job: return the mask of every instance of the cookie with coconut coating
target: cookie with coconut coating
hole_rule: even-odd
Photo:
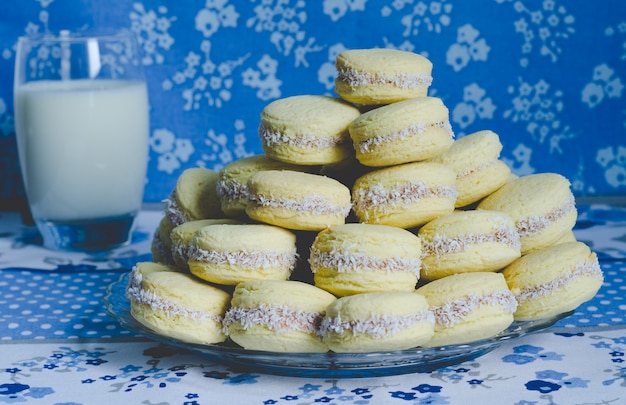
[[[336,163],[345,159],[353,153],[348,133],[348,125],[360,115],[360,111],[355,107],[338,98],[314,95],[298,95],[277,100],[267,105],[261,113],[261,122],[258,132],[266,155],[276,160],[299,165],[316,165]]]
[[[371,49],[355,49],[343,51],[337,56],[335,64],[337,72],[337,76],[335,80],[335,92],[342,98],[356,104],[363,105],[370,105],[389,104],[413,98],[426,96],[432,81],[432,62],[423,56],[412,52],[383,48],[373,48]]]

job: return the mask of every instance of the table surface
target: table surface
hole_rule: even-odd
[[[594,298],[548,329],[503,342],[493,350],[477,358],[431,371],[363,378],[303,377],[272,375],[206,357],[184,348],[167,345],[126,329],[106,313],[103,302],[109,286],[123,277],[136,262],[151,260],[150,245],[153,233],[162,214],[158,209],[141,211],[131,245],[100,254],[63,253],[42,249],[36,230],[22,224],[16,213],[0,213],[0,403],[69,404],[131,403],[162,404],[209,404],[226,402],[253,404],[371,404],[402,403],[425,404],[474,404],[493,403],[523,405],[540,404],[626,404],[626,209],[602,204],[579,205],[579,216],[575,231],[577,239],[586,243],[597,253],[605,276],[605,283]]]

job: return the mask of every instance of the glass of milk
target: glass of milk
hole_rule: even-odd
[[[136,216],[141,206],[147,170],[149,126],[149,108],[146,82],[136,39],[130,30],[96,35],[63,31],[57,34],[48,33],[19,38],[17,45],[14,87],[15,119],[19,158],[24,184],[32,215],[42,236],[44,247],[60,250],[85,251],[103,251],[129,243]]]

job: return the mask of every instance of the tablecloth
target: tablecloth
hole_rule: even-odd
[[[220,404],[228,402],[246,404],[375,404],[398,403],[427,404],[622,404],[626,403],[626,209],[601,204],[579,206],[579,216],[575,231],[577,239],[587,243],[598,255],[606,280],[596,297],[581,306],[571,315],[546,330],[504,342],[492,351],[475,359],[426,372],[363,378],[321,378],[274,375],[205,357],[193,351],[148,339],[138,333],[127,330],[106,313],[103,303],[109,285],[116,282],[138,261],[151,259],[149,248],[153,233],[161,217],[161,211],[141,211],[131,245],[100,254],[60,253],[41,248],[36,230],[21,223],[16,213],[0,213],[0,403],[79,404],[143,403],[148,404]]]

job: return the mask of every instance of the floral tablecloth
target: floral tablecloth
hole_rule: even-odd
[[[398,403],[429,404],[624,404],[626,400],[626,209],[595,204],[579,207],[579,218],[575,231],[577,238],[590,245],[598,255],[606,280],[596,297],[547,330],[504,342],[494,350],[473,360],[427,372],[369,378],[321,378],[269,375],[201,356],[194,352],[153,341],[123,328],[105,312],[103,302],[108,286],[118,280],[137,261],[150,259],[149,247],[153,232],[162,214],[158,211],[142,211],[131,245],[100,255],[58,253],[40,248],[36,231],[21,224],[18,214],[0,213],[0,403],[79,404],[143,403],[148,404],[220,404],[226,402],[248,404],[375,404]]]

